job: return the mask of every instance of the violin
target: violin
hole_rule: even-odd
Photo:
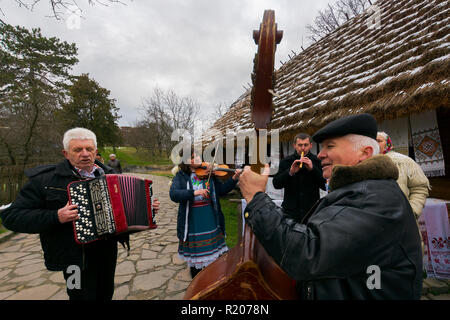
[[[231,173],[235,173],[236,169],[233,169],[229,168],[229,166],[225,164],[220,164],[222,165],[217,165],[213,166],[212,171],[211,173],[215,175],[216,177],[221,178],[225,178],[231,171]],[[205,179],[209,177],[210,173],[208,169],[209,163],[205,162],[202,162],[201,166],[197,168],[196,168],[195,172],[197,176],[201,179]]]

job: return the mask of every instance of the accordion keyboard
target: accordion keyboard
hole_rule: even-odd
[[[77,238],[82,242],[85,243],[96,240],[100,236],[107,234],[111,234],[115,232],[114,225],[112,221],[112,209],[109,203],[107,193],[107,188],[103,179],[98,180],[93,180],[89,182],[90,193],[86,189],[86,185],[73,183],[70,187],[69,190],[72,201],[78,208],[79,219],[75,221],[75,230]]]
[[[84,242],[88,242],[96,239],[96,234],[94,226],[94,222],[90,218],[92,215],[90,208],[89,210],[88,202],[89,200],[87,195],[87,191],[81,185],[77,185],[70,189],[70,193],[73,204],[77,205],[79,219],[75,221],[75,230],[78,239]]]
[[[151,204],[151,200],[153,196],[152,181],[130,176],[110,174],[87,180],[83,180],[71,182],[68,187],[69,199],[70,203],[77,205],[79,218],[73,222],[75,241],[80,244],[84,244],[124,232],[136,232],[149,229],[153,229],[157,227],[155,220],[154,211]]]

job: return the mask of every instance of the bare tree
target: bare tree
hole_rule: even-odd
[[[164,99],[165,108],[170,118],[169,122],[173,129],[183,129],[187,130],[193,135],[195,121],[199,116],[199,105],[193,98],[189,97],[180,97],[173,91],[169,90],[164,95]]]
[[[142,102],[141,109],[143,117],[140,123],[148,128],[154,125],[156,130],[155,129],[154,135],[156,138],[155,144],[148,145],[148,147],[154,154],[157,152],[161,155],[164,148],[165,150],[164,143],[165,138],[169,119],[164,109],[163,100],[163,93],[159,88],[155,88],[152,96],[144,98]]]
[[[82,12],[82,10],[79,6],[76,0],[50,0],[49,3],[52,11],[53,17],[59,20],[64,16],[64,14],[68,12],[77,14]],[[19,6],[32,11],[42,0],[14,0]],[[106,6],[110,3],[115,3],[126,4],[119,0],[102,0],[104,1],[96,0],[87,0],[88,4],[92,6],[96,4]],[[0,7],[0,13],[4,14]]]
[[[186,130],[193,136],[195,124],[199,117],[199,105],[193,98],[187,97],[181,97],[171,90],[165,91],[159,88],[155,87],[152,95],[143,99],[141,109],[143,117],[141,121],[147,128],[151,128],[156,141],[154,141],[155,145],[149,145],[149,149],[156,150],[161,156],[164,152],[168,153],[175,143],[171,139],[172,132],[177,129],[182,129]]]
[[[220,118],[229,110],[230,106],[228,106],[224,103],[218,103],[213,110],[212,117],[213,122],[219,119]]]
[[[216,106],[212,108],[212,112],[209,114],[207,114],[202,117],[201,122],[198,126],[201,130],[200,134],[202,134],[213,126],[215,122],[228,112],[230,108],[230,106],[223,102],[219,102]]]
[[[340,0],[336,2],[335,6],[339,16],[340,21],[347,21],[351,19],[353,17],[363,12],[373,5],[372,1],[370,0]]]
[[[156,130],[154,124],[149,124],[144,120],[139,121],[135,121],[131,127],[121,127],[121,131],[123,139],[124,146],[129,146],[135,148],[138,153],[143,149],[149,149],[150,146],[155,146],[157,142],[157,138],[155,134]],[[152,153],[155,154],[155,152]]]
[[[328,4],[327,8],[323,10],[319,10],[317,15],[314,20],[313,24],[308,24],[306,27],[308,33],[307,38],[315,42],[324,37],[339,27],[347,21],[360,14],[370,7],[374,2],[374,0],[339,0],[332,4]]]

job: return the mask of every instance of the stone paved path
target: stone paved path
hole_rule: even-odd
[[[178,205],[170,200],[168,196],[169,186],[169,179],[164,177],[141,174],[135,174],[153,180],[155,194],[161,203],[161,209],[157,218],[158,228],[150,231],[137,233],[130,236],[130,255],[119,244],[119,254],[116,271],[114,300],[145,300],[182,299],[186,289],[191,280],[189,270],[184,262],[179,259],[177,255],[178,240],[176,236],[176,222]],[[0,243],[0,300],[68,300],[65,288],[65,282],[61,272],[52,272],[45,269],[42,252],[38,234],[16,234],[8,240]],[[432,279],[425,279],[422,300],[450,300],[450,281],[439,281]]]
[[[157,217],[158,229],[138,233],[130,235],[130,245],[131,249],[129,255],[120,244],[115,279],[115,291],[113,299],[117,300],[164,299],[182,299],[185,291],[191,280],[189,270],[184,262],[177,257],[178,240],[176,236],[176,222],[178,205],[170,200],[168,196],[169,187],[168,185],[169,179],[164,177],[141,174],[135,174],[141,177],[150,178],[154,183],[153,188],[156,196],[161,203],[161,210]],[[65,282],[61,272],[53,272],[46,270],[38,234],[16,234],[7,241],[0,244],[0,300],[64,300],[68,299],[65,288]]]

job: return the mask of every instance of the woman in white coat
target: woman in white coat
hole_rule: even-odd
[[[380,153],[383,153],[390,157],[397,166],[399,170],[399,177],[397,181],[401,189],[408,199],[413,210],[416,219],[417,221],[421,214],[427,198],[429,194],[430,185],[428,179],[419,165],[414,160],[407,156],[392,150],[393,146],[390,137],[384,132],[378,132],[376,139],[380,147]]]

